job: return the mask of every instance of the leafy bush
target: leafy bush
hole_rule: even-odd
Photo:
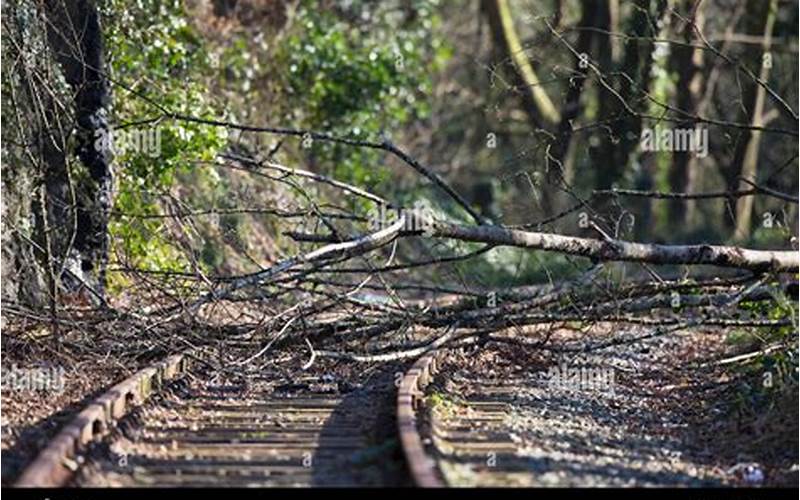
[[[737,396],[737,404],[739,411],[761,413],[784,400],[787,392],[793,392],[796,396],[798,380],[798,355],[796,334],[797,316],[796,304],[784,296],[776,296],[773,301],[762,301],[758,302],[742,301],[741,308],[757,316],[774,320],[789,319],[792,323],[784,327],[757,328],[747,331],[737,331],[728,336],[728,342],[737,345],[746,345],[748,350],[758,350],[777,345],[782,347],[759,355],[753,362],[741,365],[737,368],[745,375],[739,389]]]
[[[288,121],[300,127],[327,131],[360,139],[376,141],[414,119],[423,119],[431,112],[427,98],[431,91],[431,76],[449,55],[449,49],[430,30],[440,22],[435,12],[436,2],[414,2],[401,9],[395,3],[350,2],[348,8],[321,9],[316,1],[304,1],[296,12],[295,29],[278,50],[276,66],[283,69]],[[312,163],[328,166],[329,173],[341,180],[361,185],[368,189],[389,189],[387,170],[379,165],[380,151],[314,142],[306,153]]]
[[[430,33],[438,22],[435,2],[377,4],[357,1],[343,6],[320,7],[317,2],[305,1],[298,6],[290,32],[272,42],[251,40],[247,31],[216,39],[199,35],[181,1],[140,0],[133,6],[121,0],[112,0],[104,6],[105,32],[109,71],[114,84],[113,123],[132,124],[131,128],[156,127],[161,135],[160,154],[156,156],[128,150],[116,156],[117,182],[114,211],[124,214],[154,215],[163,211],[163,196],[172,186],[191,184],[180,191],[205,203],[211,198],[225,199],[225,184],[212,169],[196,169],[195,160],[212,160],[228,140],[224,129],[188,123],[151,121],[161,113],[155,103],[176,113],[217,119],[241,116],[252,118],[253,110],[264,104],[270,105],[270,116],[281,118],[282,125],[328,131],[332,133],[373,140],[427,114],[432,74],[450,53],[441,40]],[[175,246],[161,219],[117,217],[111,224],[112,242],[136,266],[185,271],[189,262]],[[382,191],[389,191],[388,173],[380,164],[380,151],[315,142],[308,150],[301,150],[308,163],[342,180]],[[197,255],[207,270],[219,266],[223,258],[219,242],[205,239]],[[219,86],[243,98],[226,100],[224,108],[213,101],[211,95],[226,95]],[[274,94],[269,99],[255,91],[262,84]]]
[[[204,88],[203,77],[208,68],[203,49],[203,41],[189,24],[181,0],[140,0],[133,5],[121,0],[112,0],[104,5],[105,36],[108,70],[113,84],[112,123],[126,131],[154,129],[160,137],[158,152],[129,149],[115,154],[116,187],[114,212],[125,214],[153,215],[162,211],[159,199],[175,184],[177,174],[194,169],[196,160],[212,160],[226,142],[226,130],[194,124],[158,120],[160,106],[174,112],[211,118],[221,116]],[[163,220],[117,217],[110,224],[111,239],[118,245],[116,249],[137,265],[170,270],[184,270],[189,263],[172,244],[168,232],[163,230]]]

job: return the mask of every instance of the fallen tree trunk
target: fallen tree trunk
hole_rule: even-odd
[[[724,267],[737,268],[760,272],[798,272],[798,251],[786,251],[756,250],[737,247],[704,244],[694,245],[672,245],[650,244],[611,239],[596,239],[537,232],[531,232],[504,228],[499,226],[467,226],[444,223],[438,221],[433,224],[432,236],[440,238],[449,238],[467,241],[544,250],[585,257],[598,261],[626,261],[668,265],[699,265],[703,264]]]

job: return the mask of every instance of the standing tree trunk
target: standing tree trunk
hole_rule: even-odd
[[[675,44],[672,49],[671,66],[678,75],[675,94],[678,108],[687,113],[696,115],[702,98],[703,82],[703,50],[689,45],[701,43],[697,40],[696,30],[702,30],[705,21],[702,10],[702,3],[695,0],[683,0],[683,7],[688,13],[687,20],[679,19],[679,34],[687,45]],[[697,159],[692,151],[673,151],[672,164],[669,174],[670,189],[675,192],[687,192],[694,191],[697,165]],[[668,204],[670,220],[682,223],[682,227],[689,228],[694,216],[696,205],[694,200],[677,200]],[[696,121],[690,119],[675,125],[683,129],[695,129]]]
[[[555,160],[563,165],[564,180],[569,184],[573,183],[574,171],[571,157],[574,122],[580,114],[581,110],[580,100],[589,73],[587,68],[579,59],[575,59],[573,70],[575,77],[569,79],[569,84],[561,111],[561,120],[558,126],[556,138],[551,154]],[[596,11],[602,5],[591,0],[581,0],[582,15],[578,25],[580,29],[575,49],[578,53],[587,54],[591,53],[593,39],[596,32],[594,28],[599,28],[597,23],[598,15]],[[607,47],[596,47],[592,54],[594,58],[600,50],[607,50]]]
[[[721,171],[725,177],[728,189],[732,191],[737,189],[740,183],[739,179],[744,172],[747,155],[758,151],[753,149],[760,141],[752,143],[753,132],[749,130],[741,130],[735,137],[736,148],[733,160],[730,164],[721,166]],[[743,28],[746,35],[756,37],[764,35],[766,26],[770,23],[770,2],[762,0],[749,0],[745,11]],[[760,87],[757,83],[749,79],[742,78],[741,112],[736,113],[735,121],[751,123],[757,119],[755,111]],[[729,206],[734,207],[733,217],[725,219],[726,227],[733,232],[733,239],[747,238],[748,234],[739,234],[746,224],[749,232],[750,222],[739,224],[739,210],[743,213],[746,207],[738,205],[738,199],[732,198],[728,200]],[[759,66],[764,72],[762,47],[749,45],[744,49],[740,58],[741,64],[748,64],[751,68]]]
[[[742,197],[737,200],[736,207],[736,223],[734,237],[735,241],[745,241],[750,237],[754,201],[754,197]],[[756,181],[758,155],[760,144],[761,134],[760,130],[753,130],[750,135],[745,148],[742,165],[739,177],[753,181]],[[769,4],[764,30],[762,49],[762,54],[768,53],[771,47],[772,31],[775,23],[777,7],[777,0],[772,0]],[[755,127],[763,126],[764,110],[766,92],[763,86],[758,86],[755,95],[755,101],[753,105],[751,123]],[[759,77],[762,81],[767,81],[770,70],[770,65],[765,63],[762,56],[761,66]],[[739,189],[747,189],[751,187],[744,180],[739,180]]]
[[[643,93],[649,92],[652,74],[654,43],[641,43],[641,38],[658,36],[659,30],[658,24],[666,10],[666,2],[652,2],[648,0],[636,0],[635,8],[626,31],[634,38],[626,41],[621,68],[614,68],[611,50],[607,50],[601,65],[606,84],[615,88],[619,98],[601,85],[597,86],[601,120],[609,120],[614,132],[600,138],[600,146],[591,149],[593,163],[597,166],[598,172],[596,186],[600,189],[608,189],[623,178],[632,155],[639,144],[642,126],[641,114],[647,111],[650,102]],[[613,15],[612,2],[604,1],[602,10],[604,30],[610,30]],[[615,71],[628,77],[622,78],[612,76]],[[611,44],[610,37],[607,43]]]
[[[108,220],[111,206],[112,188],[111,156],[109,151],[95,147],[96,137],[109,133],[106,107],[109,100],[109,91],[104,69],[103,47],[99,13],[93,0],[47,0],[43,6],[48,25],[47,38],[52,52],[74,94],[76,144],[75,153],[88,174],[75,186],[77,211],[72,250],[64,266],[70,271],[61,276],[63,284],[70,290],[87,284],[102,296],[105,285],[105,275],[108,257]],[[63,186],[63,175],[54,180],[60,190]]]
[[[34,308],[54,307],[57,301],[60,274],[73,233],[74,206],[67,165],[67,151],[72,128],[71,112],[63,106],[72,98],[68,88],[55,76],[58,72],[48,57],[35,57],[47,43],[44,33],[47,22],[40,2],[29,0],[16,0],[4,3],[2,48],[3,52],[3,115],[7,122],[3,132],[3,217],[2,222],[3,244],[3,300],[21,303]]]
[[[515,29],[508,0],[484,0],[481,6],[488,19],[495,45],[499,48],[505,63],[510,63],[514,85],[518,88],[524,108],[534,128],[548,128],[556,125],[560,120],[559,112],[542,86]]]

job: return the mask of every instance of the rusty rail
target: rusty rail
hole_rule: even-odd
[[[437,363],[440,351],[433,351],[420,358],[406,373],[402,380],[398,390],[397,401],[397,421],[400,440],[411,476],[417,486],[428,488],[439,488],[445,486],[438,473],[434,461],[426,454],[423,442],[418,430],[416,413],[424,401],[423,389],[429,384],[438,369]]]
[[[146,401],[154,391],[160,389],[164,383],[186,372],[189,367],[189,357],[184,354],[178,354],[169,357],[163,361],[137,372],[95,399],[79,413],[61,430],[26,468],[15,483],[16,487],[56,487],[65,485],[76,469],[75,457],[93,440],[107,433],[111,423],[127,414],[130,410]]]

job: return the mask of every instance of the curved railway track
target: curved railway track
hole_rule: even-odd
[[[691,405],[704,407],[700,373],[676,366],[675,358],[685,361],[701,350],[702,334],[692,334],[657,337],[588,354],[583,353],[564,358],[519,356],[513,348],[492,353],[489,348],[471,352],[439,351],[420,358],[406,374],[398,394],[398,419],[401,441],[415,484],[430,487],[516,486],[521,487],[652,486],[719,486],[740,484],[726,463],[707,448],[708,442],[695,442],[697,425],[690,423]],[[630,332],[611,332],[619,337]]]
[[[507,401],[524,381],[504,379],[461,380],[466,387],[460,387],[468,396],[449,406],[438,393],[430,391],[438,379],[450,380],[444,368],[447,351],[442,350],[430,353],[419,359],[407,373],[398,392],[398,428],[406,459],[415,484],[424,487],[467,486],[531,486],[524,479],[533,474],[528,463],[515,457],[519,449],[505,425],[510,407]],[[459,466],[467,467],[473,479],[465,482],[454,476]]]
[[[246,377],[221,375],[207,364],[190,362],[192,358],[180,354],[139,372],[116,385],[85,408],[50,443],[18,479],[17,486],[351,486],[414,485],[422,487],[464,486],[719,485],[729,483],[680,437],[687,423],[664,402],[674,397],[648,382],[673,380],[650,353],[675,347],[680,341],[657,338],[580,361],[591,366],[615,367],[612,379],[566,378],[566,384],[552,385],[553,362],[520,366],[510,350],[496,355],[483,348],[479,356],[496,356],[487,370],[486,360],[449,349],[426,354],[409,367],[353,368],[349,375],[337,374],[335,366],[319,366],[302,377],[264,368]],[[607,387],[573,387],[591,380],[603,382]]]
[[[398,396],[398,418],[401,440],[415,484],[426,487],[469,486],[534,486],[535,467],[524,456],[519,442],[511,431],[509,423],[514,411],[512,403],[519,388],[530,384],[533,380],[485,377],[466,378],[455,369],[452,361],[446,360],[447,351],[439,351],[421,358],[407,374]]]

